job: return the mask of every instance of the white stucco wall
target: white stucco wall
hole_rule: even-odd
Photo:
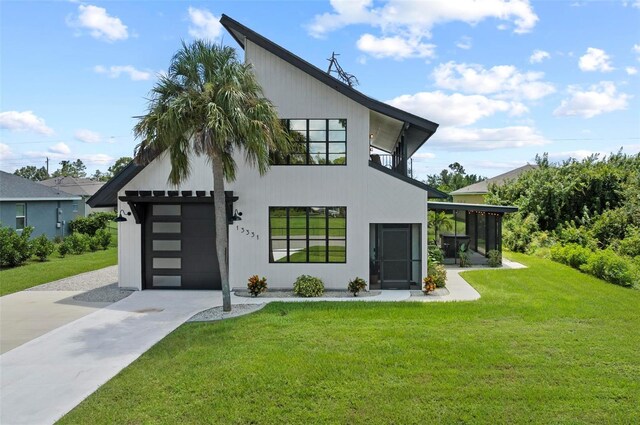
[[[240,198],[233,206],[243,213],[242,220],[229,227],[230,285],[236,288],[245,288],[248,277],[255,274],[267,277],[270,288],[291,288],[297,275],[308,274],[322,278],[327,288],[345,289],[349,279],[359,276],[369,280],[369,223],[418,223],[422,225],[422,245],[426,246],[426,233],[427,199],[425,191],[369,167],[369,110],[316,80],[247,40],[245,58],[252,64],[267,97],[273,102],[282,118],[347,119],[347,166],[273,166],[267,174],[261,177],[256,170],[245,166],[243,156],[239,151],[236,158],[239,168],[236,181],[226,185]],[[269,263],[269,206],[324,206],[347,207],[347,262],[343,264],[303,264]],[[119,244],[120,286],[141,289],[141,227],[131,219],[119,225]],[[173,190],[166,184],[170,166],[166,157],[160,157],[148,166],[121,191],[120,196],[127,190]],[[210,168],[203,158],[195,158],[193,164],[193,173],[190,179],[182,184],[179,190],[212,190],[213,184]],[[241,232],[242,227],[256,233],[256,237],[251,237]],[[423,275],[426,275],[426,261],[422,262]],[[129,211],[126,204],[118,207]]]

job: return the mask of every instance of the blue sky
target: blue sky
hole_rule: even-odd
[[[136,116],[145,112],[147,94],[182,40],[204,37],[238,47],[217,21],[223,12],[323,69],[332,51],[339,53],[342,67],[359,78],[359,91],[442,124],[436,134],[413,158],[418,176],[437,172],[456,160],[470,172],[491,176],[534,160],[536,153],[548,152],[552,161],[616,151],[622,146],[627,154],[640,152],[640,1],[483,1],[335,0],[331,1],[219,1],[201,2],[179,1],[3,1],[0,19],[1,52],[0,99],[0,168],[9,171],[24,165],[43,165],[47,156],[53,171],[61,160],[83,159],[89,170],[105,169],[121,156],[131,156],[135,145],[131,132]]]

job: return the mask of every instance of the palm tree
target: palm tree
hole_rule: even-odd
[[[219,262],[223,296],[223,311],[231,311],[227,253],[228,247],[227,224],[225,200],[225,182],[235,181],[237,167],[233,154],[237,151],[242,152],[248,165],[256,167],[262,176],[269,168],[270,154],[274,152],[287,152],[290,148],[290,139],[277,115],[276,109],[264,95],[251,66],[238,61],[235,49],[200,40],[190,44],[182,43],[182,48],[173,56],[167,75],[161,75],[151,92],[147,114],[141,117],[134,128],[134,134],[140,141],[135,150],[135,158],[138,163],[148,163],[160,152],[168,151],[171,166],[168,182],[176,186],[190,176],[190,161],[193,155],[205,155],[212,167],[213,179],[216,237],[216,254]]]
[[[429,214],[428,225],[434,229],[434,234],[435,242],[437,245],[438,235],[440,229],[445,230],[451,230],[453,226],[452,219],[447,215],[445,211],[430,211]]]

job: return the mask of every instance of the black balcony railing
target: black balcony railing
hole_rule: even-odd
[[[407,177],[413,178],[412,167],[412,158],[407,159],[407,169],[405,174],[402,169],[402,164],[394,163],[394,156],[389,154],[371,154],[370,160],[403,175]]]

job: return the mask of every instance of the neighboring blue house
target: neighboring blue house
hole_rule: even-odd
[[[79,206],[83,199],[79,196],[73,195],[0,170],[0,224],[20,231],[28,226],[34,227],[33,237],[43,234],[50,238],[57,236],[63,237],[69,234],[68,222],[79,215]]]

